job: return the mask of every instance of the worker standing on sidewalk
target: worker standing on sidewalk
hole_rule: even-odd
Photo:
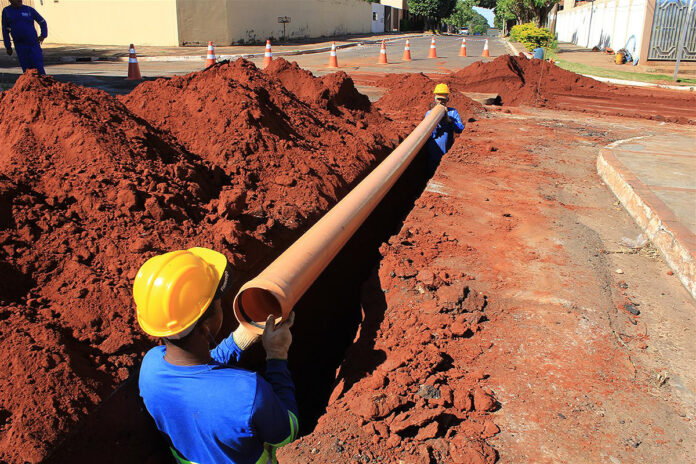
[[[464,130],[464,125],[456,108],[447,107],[447,113],[433,131],[432,135],[426,144],[427,158],[427,167],[430,177],[434,174],[436,169],[445,153],[450,149],[454,141],[454,133],[460,133]],[[450,92],[448,87],[444,82],[436,85],[434,90],[435,100],[434,105],[440,104],[446,106],[449,99]],[[430,113],[429,110],[426,115]]]
[[[40,45],[47,36],[47,24],[43,17],[33,8],[22,4],[22,0],[9,0],[10,5],[4,8],[2,12],[1,24],[4,43],[8,55],[12,55],[13,51],[10,39],[10,35],[14,42],[14,46],[22,70],[37,69],[41,74],[45,74],[42,51]],[[38,23],[41,31],[37,37],[34,21]]]
[[[287,321],[276,326],[272,316],[267,320],[262,339],[267,359],[265,376],[235,366],[246,347],[259,337],[241,327],[216,346],[215,338],[222,324],[221,298],[231,284],[225,255],[205,248],[192,248],[155,256],[143,264],[135,278],[133,289],[138,321],[142,329],[150,335],[163,338],[165,344],[151,349],[143,358],[139,380],[140,393],[147,409],[170,446],[177,463],[217,464],[222,463],[276,463],[275,449],[294,440],[298,432],[297,408],[294,385],[287,366],[287,357],[292,338],[290,331],[294,318],[293,312]]]

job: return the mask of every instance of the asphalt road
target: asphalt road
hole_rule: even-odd
[[[337,50],[339,69],[351,73],[402,73],[407,72],[446,73],[459,69],[479,60],[490,60],[480,56],[484,47],[485,37],[467,37],[467,57],[458,57],[462,39],[458,36],[435,36],[438,59],[427,59],[430,46],[431,36],[410,39],[412,62],[402,62],[405,38],[387,43],[388,65],[377,64],[381,44],[368,44]],[[79,63],[50,64],[45,66],[47,73],[53,75],[59,80],[102,89],[112,94],[127,93],[139,82],[125,80],[128,64],[124,62],[83,62]],[[204,61],[147,61],[141,60],[139,64],[143,76],[147,79],[184,74],[204,68]],[[319,75],[337,71],[328,67],[329,52],[300,55],[284,57]],[[500,38],[489,38],[490,59],[509,53],[505,44]],[[0,82],[12,84],[21,73],[21,67],[5,67],[0,69]],[[263,58],[251,60],[258,65],[262,64]]]

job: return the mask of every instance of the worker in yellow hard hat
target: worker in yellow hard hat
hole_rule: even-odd
[[[427,167],[430,177],[434,174],[436,169],[445,153],[450,149],[454,141],[454,133],[460,133],[464,130],[464,125],[458,112],[455,108],[446,106],[449,101],[450,91],[448,85],[444,83],[440,83],[435,86],[434,93],[435,100],[434,105],[442,105],[447,107],[447,112],[445,116],[434,130],[431,137],[426,144],[427,160]]]
[[[142,362],[139,379],[140,393],[147,409],[169,445],[177,463],[275,463],[275,449],[296,439],[298,431],[297,408],[294,385],[287,366],[287,358],[292,339],[290,329],[294,320],[294,313],[283,323],[276,325],[272,315],[266,322],[266,327],[261,337],[267,359],[264,376],[236,367],[244,349],[258,337],[240,327],[220,343],[216,344],[216,336],[222,325],[222,297],[231,285],[230,271],[226,257],[222,254],[206,248],[192,248],[167,253],[148,259],[136,275],[133,287],[138,322],[146,333],[163,339],[164,343],[149,350]]]

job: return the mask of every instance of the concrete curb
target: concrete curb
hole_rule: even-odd
[[[206,55],[200,55],[166,56],[138,56],[138,62],[168,62],[191,61],[206,61]],[[60,58],[59,62],[63,63],[86,62],[128,62],[128,56],[111,57],[89,56],[64,56]],[[429,34],[422,34],[418,35],[407,35],[392,37],[387,39],[365,40],[360,42],[337,45],[336,49],[343,49],[379,43],[383,40],[389,42],[411,38],[418,38],[427,36]],[[331,50],[330,46],[276,52],[272,53],[274,57],[292,56],[327,52]],[[264,51],[259,53],[220,55],[217,56],[218,61],[222,60],[243,58],[247,59],[264,57]]]
[[[586,74],[582,74],[583,76],[588,77],[601,82],[610,83],[618,85],[626,85],[642,87],[650,87],[666,89],[672,90],[689,91],[696,91],[696,86],[682,86],[659,84],[645,82],[625,80],[619,79],[600,77],[592,75]]]
[[[681,223],[671,210],[616,157],[613,149],[625,142],[636,140],[646,137],[635,137],[630,139],[621,140],[608,145],[601,150],[597,159],[597,171],[601,178],[609,187],[632,217],[662,254],[669,265],[692,296],[696,300],[696,236]]]

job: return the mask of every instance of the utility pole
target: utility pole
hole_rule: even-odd
[[[689,21],[691,14],[692,7],[694,0],[690,0],[684,19],[678,44],[676,61],[674,73],[673,77],[673,81],[677,81],[678,72],[685,40],[687,31],[690,21]]]

